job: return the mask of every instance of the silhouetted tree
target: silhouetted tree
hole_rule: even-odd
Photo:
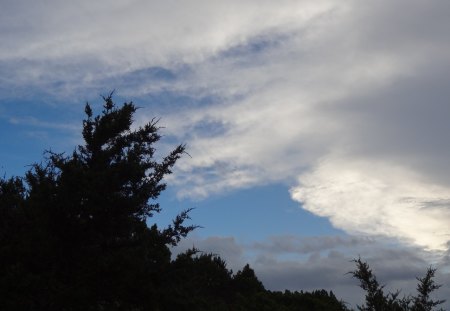
[[[357,307],[362,311],[400,311],[404,310],[421,311],[425,310],[430,311],[436,306],[446,301],[444,300],[431,300],[430,295],[434,290],[438,289],[441,285],[436,285],[433,279],[436,270],[432,268],[428,268],[425,278],[416,278],[419,282],[417,288],[418,294],[417,296],[398,298],[400,291],[393,293],[384,294],[384,286],[379,285],[378,281],[367,263],[358,258],[354,260],[357,266],[356,270],[350,272],[352,276],[359,280],[361,288],[366,292],[365,301],[365,305]]]
[[[167,296],[165,310],[227,310],[231,303],[232,296],[231,277],[232,271],[227,269],[225,261],[218,256],[213,254],[203,253],[195,249],[190,249],[183,253],[179,254],[171,264],[171,268],[169,273],[166,278],[166,283],[165,292]]]
[[[265,291],[263,284],[258,279],[255,274],[254,270],[248,265],[250,264],[246,264],[243,269],[237,272],[233,279],[233,285],[235,290],[240,293],[244,295],[249,295],[254,294]]]
[[[161,209],[155,201],[166,186],[163,180],[186,149],[181,144],[158,162],[155,158],[155,144],[160,138],[156,119],[132,131],[133,114],[138,110],[132,102],[116,107],[111,94],[105,98],[102,114],[94,117],[91,106],[87,103],[85,109],[87,118],[83,122],[82,134],[85,142],[68,156],[48,151],[42,163],[34,164],[23,178],[13,178],[0,181],[0,293],[0,310],[149,310],[158,308],[163,271],[170,266],[170,254],[169,245],[174,245],[195,227],[182,225],[188,217],[187,211],[180,214],[169,227],[160,229],[155,225],[148,227],[146,221]]]
[[[276,307],[268,310],[279,310],[300,311],[304,310],[313,311],[349,311],[345,303],[337,299],[332,292],[328,292],[325,290],[317,290],[312,292],[294,291],[294,292],[287,290],[283,292],[268,292],[270,298],[274,303],[272,304]]]
[[[431,311],[434,307],[439,305],[445,302],[445,300],[432,300],[430,296],[432,292],[433,292],[441,287],[441,285],[437,285],[434,281],[433,278],[435,274],[436,270],[435,268],[429,267],[426,274],[423,278],[416,278],[419,282],[417,286],[417,292],[418,292],[417,296],[413,298],[413,305],[411,310],[416,311]]]
[[[362,261],[360,259],[354,260],[357,266],[356,270],[352,272],[353,277],[357,278],[360,282],[360,286],[366,293],[365,300],[366,304],[362,306],[357,306],[360,311],[366,311],[391,310],[395,301],[397,297],[398,293],[390,293],[387,295],[385,295],[383,290],[384,286],[381,286],[378,282],[375,276],[367,263]]]

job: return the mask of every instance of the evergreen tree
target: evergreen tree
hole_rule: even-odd
[[[430,298],[431,293],[440,287],[440,285],[436,285],[433,279],[436,270],[430,267],[427,272],[424,278],[416,278],[419,282],[417,288],[418,294],[415,298],[414,296],[399,298],[399,292],[385,294],[383,290],[384,286],[379,285],[378,281],[367,263],[358,258],[354,260],[357,266],[357,270],[350,272],[352,276],[359,280],[361,288],[366,292],[365,301],[365,305],[357,307],[360,311],[432,311],[433,308],[445,302],[445,300],[437,300],[435,301]]]
[[[356,270],[352,272],[353,277],[357,278],[360,282],[360,286],[366,293],[365,300],[367,305],[359,306],[358,305],[358,309],[362,311],[373,311],[390,310],[394,310],[392,305],[394,304],[398,293],[385,295],[383,290],[384,286],[380,285],[377,280],[375,276],[367,263],[362,261],[359,257],[360,259],[354,260],[357,266]]]
[[[434,307],[439,305],[445,302],[445,300],[432,300],[430,296],[433,292],[441,287],[441,285],[437,285],[434,281],[433,278],[435,274],[436,270],[435,268],[429,267],[426,274],[423,278],[416,278],[419,282],[417,286],[417,292],[418,292],[417,296],[413,298],[413,303],[412,311],[431,311]]]
[[[263,285],[257,278],[253,269],[247,263],[243,269],[237,272],[233,279],[233,285],[235,289],[240,293],[246,295],[262,292],[265,290]]]
[[[132,130],[133,115],[138,108],[131,102],[116,108],[111,94],[105,98],[102,114],[94,117],[91,106],[86,104],[82,132],[85,143],[77,148],[70,156],[47,151],[44,163],[34,164],[24,177],[0,181],[0,261],[0,309],[5,310],[149,310],[157,308],[160,300],[160,286],[163,273],[170,265],[169,245],[174,245],[195,227],[182,225],[188,217],[187,211],[180,214],[169,227],[160,229],[155,225],[147,227],[147,219],[162,210],[155,201],[166,186],[163,180],[183,153],[185,148],[181,144],[159,162],[155,158],[155,143],[161,138],[156,120],[152,120],[142,127]]]
[[[232,287],[231,280],[232,271],[227,269],[226,262],[217,255],[201,252],[196,249],[190,249],[183,253],[179,254],[171,264],[171,268],[166,278],[165,291],[167,296],[165,310],[184,310],[189,311],[194,310],[228,310],[232,300]]]

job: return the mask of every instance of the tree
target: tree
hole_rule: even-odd
[[[189,218],[188,211],[181,212],[170,227],[160,229],[155,225],[148,227],[146,221],[161,209],[156,200],[166,186],[163,180],[184,152],[186,146],[180,145],[159,161],[155,159],[155,143],[161,139],[156,119],[132,131],[133,116],[138,108],[131,102],[118,107],[113,103],[112,93],[104,98],[103,112],[94,118],[91,106],[86,103],[82,134],[85,142],[68,156],[48,151],[42,163],[34,164],[24,177],[17,177],[0,181],[0,214],[1,218],[0,239],[0,309],[5,310],[104,310],[129,309],[140,310],[157,308],[161,294],[159,288],[164,270],[170,266],[170,254],[169,245],[175,245],[196,226],[185,226],[184,221]]]
[[[166,287],[165,292],[167,296],[165,309],[170,310],[220,310],[229,310],[232,297],[231,277],[232,271],[228,270],[226,266],[226,262],[218,256],[210,253],[204,253],[194,248],[177,255],[176,259],[172,261],[170,271],[166,278]]]
[[[253,269],[247,263],[243,269],[237,272],[233,279],[234,288],[241,294],[254,294],[259,292],[263,292],[265,289],[263,285],[257,278]]]
[[[412,308],[413,311],[431,311],[434,307],[439,305],[445,302],[445,300],[432,300],[430,296],[432,292],[433,292],[441,287],[441,285],[437,285],[434,281],[433,278],[435,274],[436,270],[435,268],[429,267],[426,274],[423,278],[417,278],[418,282],[417,289],[418,295],[412,299],[414,304]]]
[[[433,279],[436,270],[430,267],[427,272],[424,278],[416,278],[419,282],[417,288],[418,294],[417,296],[398,298],[400,291],[398,292],[385,294],[383,290],[385,288],[379,284],[375,276],[367,263],[358,258],[354,260],[357,266],[356,270],[349,272],[355,278],[359,280],[361,288],[366,292],[365,301],[365,305],[357,307],[362,311],[400,311],[404,310],[419,311],[431,311],[436,306],[442,304],[446,300],[439,300],[435,301],[430,298],[431,293],[440,287],[440,285],[436,285]]]
[[[396,299],[399,293],[390,293],[385,295],[383,290],[384,286],[381,286],[378,282],[375,276],[367,263],[359,258],[353,261],[357,264],[357,269],[350,273],[360,281],[360,286],[366,293],[365,300],[367,305],[359,306],[358,305],[358,309],[362,311],[370,311],[393,310],[401,310],[400,306],[396,306]]]

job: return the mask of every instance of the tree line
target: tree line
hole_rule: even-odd
[[[138,108],[131,102],[116,106],[111,95],[104,97],[103,111],[95,116],[90,105],[86,103],[82,132],[84,142],[69,155],[46,150],[44,160],[33,165],[22,177],[0,178],[0,310],[249,310],[349,310],[348,306],[331,292],[320,290],[311,292],[267,291],[248,264],[235,274],[226,266],[226,262],[218,256],[191,249],[172,259],[170,249],[197,227],[185,224],[189,217],[189,210],[182,211],[169,226],[161,228],[156,224],[147,225],[153,215],[162,211],[156,199],[166,187],[163,178],[171,172],[176,162],[185,152],[185,145],[178,145],[162,159],[155,158],[155,144],[161,139],[156,118],[143,126],[132,130],[133,117]],[[360,285],[366,292],[366,302],[358,310],[431,310],[443,302],[431,300],[429,294],[439,287],[433,280],[435,270],[430,268],[424,278],[419,279],[418,296],[399,299],[398,293],[385,294],[366,263],[358,259],[352,275],[360,281]]]

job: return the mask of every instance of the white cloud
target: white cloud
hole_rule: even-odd
[[[3,42],[0,52],[0,62],[14,63],[13,68],[9,67],[9,76],[22,82],[42,85],[43,81],[49,82],[63,80],[78,90],[107,77],[114,77],[137,70],[154,66],[160,66],[172,68],[178,65],[195,65],[235,45],[244,44],[252,37],[289,29],[293,30],[313,17],[333,7],[331,1],[299,1],[285,0],[274,3],[270,1],[219,2],[203,1],[131,1],[98,1],[94,4],[90,1],[65,2],[49,0],[34,4],[24,1],[10,1],[5,3],[0,14],[0,32]]]
[[[329,217],[333,225],[352,233],[379,235],[395,237],[435,250],[445,250],[450,234],[448,223],[450,219],[450,195],[447,187],[432,184],[422,181],[420,177],[409,171],[395,165],[355,159],[341,159],[327,158],[315,168],[312,172],[303,174],[299,177],[300,185],[291,189],[291,194],[294,199],[302,203],[305,209],[320,216]]]

